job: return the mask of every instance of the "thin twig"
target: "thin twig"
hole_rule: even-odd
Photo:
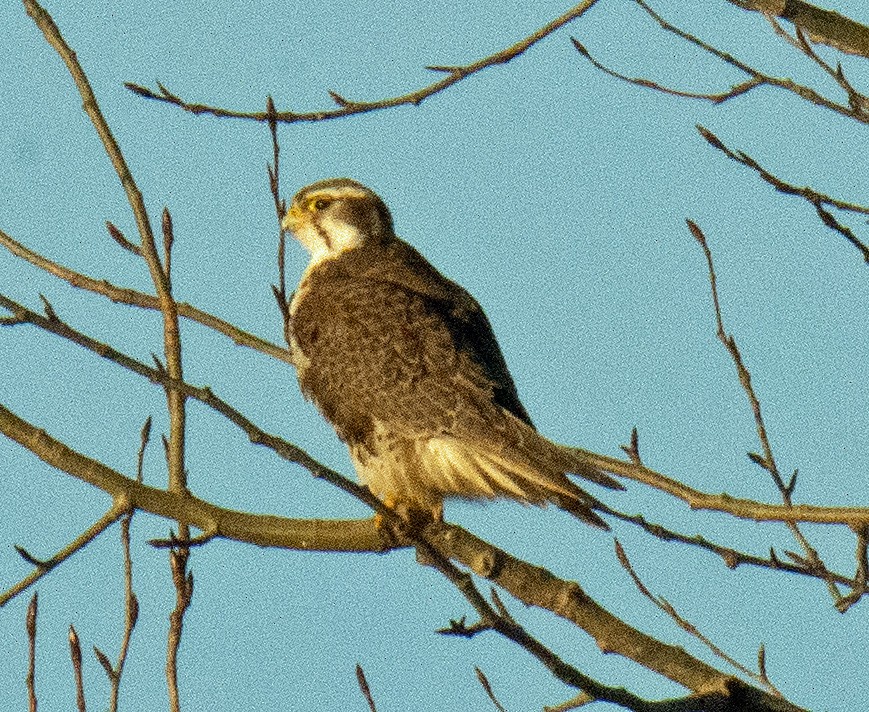
[[[495,707],[500,712],[507,712],[501,704],[496,697],[489,681],[487,677],[479,667],[475,667],[474,670],[478,680],[489,698]]]
[[[39,560],[35,569],[17,583],[0,594],[0,607],[5,605],[16,596],[27,589],[52,570],[88,544],[120,518],[129,510],[129,504],[124,497],[118,496],[105,514],[90,527],[50,558],[45,560]]]
[[[744,62],[670,23],[659,14],[644,0],[634,0],[662,29],[675,35],[741,71],[749,77],[744,81],[733,86],[728,90],[720,93],[694,93],[675,90],[647,79],[640,79],[628,77],[607,67],[591,57],[587,49],[575,40],[574,45],[579,52],[601,70],[618,79],[661,92],[682,97],[708,100],[718,104],[744,94],[757,87],[765,85],[782,89],[794,94],[807,101],[863,123],[869,123],[869,113],[849,104],[841,104],[826,97],[810,87],[787,78],[775,77],[762,72]]]
[[[698,93],[674,89],[649,79],[637,77],[630,77],[615,70],[605,65],[593,57],[587,48],[575,38],[571,38],[574,48],[596,68],[608,75],[630,84],[645,88],[649,88],[665,94],[683,98],[707,100],[714,104],[719,104],[736,97],[745,94],[764,83],[759,77],[752,77],[747,80],[734,85],[729,90],[718,93]]]
[[[61,265],[41,255],[19,243],[6,233],[0,229],[0,244],[12,253],[33,265],[67,282],[72,286],[99,294],[115,302],[152,310],[160,310],[160,303],[157,297],[130,289],[119,287],[104,280],[98,280]],[[176,302],[179,315],[205,326],[229,338],[238,345],[248,347],[285,362],[293,363],[287,349],[242,330],[226,321],[183,302]]]
[[[368,683],[361,665],[357,663],[355,669],[357,681],[359,687],[369,707],[370,712],[377,712],[376,706]]]
[[[580,17],[595,4],[598,0],[584,0],[571,9],[520,41],[498,52],[466,65],[456,66],[431,66],[426,68],[445,75],[442,79],[410,93],[375,101],[360,101],[350,100],[333,91],[328,93],[338,109],[308,112],[281,111],[277,112],[245,112],[199,103],[192,103],[183,99],[157,81],[157,90],[129,82],[124,85],[139,96],[169,104],[196,115],[207,115],[224,118],[237,118],[265,122],[272,120],[283,123],[314,122],[329,120],[407,105],[417,106],[430,97],[489,67],[506,64],[563,26]]]
[[[854,583],[851,591],[837,602],[837,609],[843,613],[860,600],[866,594],[867,582],[869,578],[869,555],[866,550],[869,546],[869,528],[863,527],[856,531],[856,544],[855,548],[856,568]]]
[[[194,585],[193,574],[186,569],[190,550],[185,544],[169,551],[170,568],[176,593],[176,604],[169,617],[170,623],[167,639],[167,650],[166,673],[169,695],[170,709],[174,712],[180,712],[180,701],[178,683],[178,655],[183,631],[184,617],[191,603]]]
[[[665,542],[676,542],[708,551],[718,556],[730,570],[742,565],[747,565],[820,579],[826,581],[831,578],[838,583],[847,587],[869,593],[869,585],[860,588],[860,583],[855,578],[823,568],[819,569],[812,566],[810,562],[796,563],[781,560],[771,547],[769,556],[765,557],[747,553],[712,541],[701,535],[687,535],[650,521],[640,514],[632,515],[604,505],[600,511],[627,523],[641,528],[648,533]]]
[[[79,638],[74,626],[70,625],[69,630],[68,637],[71,659],[73,667],[76,692],[76,703],[78,712],[86,712],[86,705],[84,691],[82,664],[82,653]]]
[[[869,112],[869,100],[853,86],[847,78],[840,63],[836,68],[833,67],[816,53],[809,40],[799,26],[795,27],[796,37],[792,36],[782,28],[773,16],[766,14],[766,18],[777,35],[781,37],[816,64],[824,71],[841,87],[848,97],[849,105],[857,112],[865,113]]]
[[[548,705],[543,708],[543,712],[570,712],[586,705],[594,701],[590,696],[583,692],[564,702],[551,706]]]
[[[629,575],[637,589],[656,606],[665,613],[683,630],[700,642],[717,657],[721,659],[744,675],[767,688],[774,695],[781,697],[781,693],[763,674],[754,672],[739,662],[714,643],[695,626],[686,619],[665,599],[652,593],[641,579],[631,564],[623,547],[619,541],[615,540],[615,551],[619,562]]]
[[[26,632],[28,640],[28,669],[26,679],[26,683],[28,694],[28,706],[29,712],[37,712],[37,702],[35,682],[36,658],[36,636],[38,605],[38,593],[34,592],[27,609],[25,624]]]
[[[691,233],[703,250],[707,265],[716,323],[716,336],[730,355],[736,369],[737,375],[751,407],[758,437],[763,451],[762,455],[749,453],[750,458],[770,475],[778,490],[786,507],[793,507],[792,495],[796,480],[796,472],[788,483],[784,482],[776,463],[762,415],[760,402],[751,381],[751,375],[745,364],[734,337],[725,331],[717,288],[717,280],[712,255],[704,234],[698,225],[689,219],[687,224]],[[786,524],[807,555],[808,563],[814,568],[827,573],[827,568],[814,548],[802,532],[796,521],[792,520]],[[839,602],[841,595],[835,582],[829,575],[825,575],[825,580],[834,602]]]
[[[869,207],[837,199],[806,186],[801,187],[785,182],[767,170],[749,155],[741,151],[735,151],[726,146],[722,140],[710,130],[701,125],[697,125],[697,130],[710,145],[723,153],[730,159],[755,171],[761,179],[783,194],[801,197],[813,206],[824,224],[842,235],[859,250],[865,262],[869,263],[869,247],[863,242],[847,227],[838,222],[824,206],[831,206],[843,211],[869,215]]]
[[[285,255],[286,251],[286,232],[283,227],[283,219],[286,213],[286,201],[280,197],[280,149],[277,132],[277,123],[275,117],[275,107],[272,97],[268,96],[267,104],[268,123],[272,147],[272,163],[267,165],[270,191],[275,209],[278,227],[277,266],[278,270],[278,285],[272,287],[273,291],[282,319],[284,335],[288,334],[290,321],[289,302],[286,287]]]
[[[68,45],[50,15],[34,0],[24,0],[26,10],[65,63],[81,95],[84,108],[99,136],[125,191],[138,228],[141,254],[147,265],[156,290],[163,319],[163,336],[166,371],[170,380],[165,386],[170,426],[167,459],[169,490],[179,494],[187,493],[187,476],[185,464],[186,411],[184,393],[173,387],[173,383],[183,382],[180,333],[177,306],[172,295],[171,272],[174,235],[170,212],[165,208],[162,215],[163,261],[158,253],[143,197],[130,171],[122,152],[103,115],[88,79],[75,54]],[[187,550],[182,547],[170,552],[172,575],[176,588],[176,608],[171,617],[167,657],[167,680],[169,687],[170,710],[180,712],[177,685],[177,652],[180,641],[183,617],[192,594],[192,577],[186,573]],[[190,539],[187,523],[179,522],[179,535],[182,540]]]
[[[119,246],[135,255],[141,257],[141,251],[139,247],[128,240],[123,234],[120,229],[115,226],[112,222],[108,221],[106,223],[107,230],[110,236]]]
[[[130,542],[130,530],[133,511],[131,510],[121,519],[121,539],[124,567],[125,622],[122,640],[116,663],[113,667],[107,657],[98,648],[94,647],[94,653],[104,668],[110,682],[110,712],[118,712],[120,684],[128,654],[131,638],[139,616],[139,606],[138,599],[133,590],[133,572]],[[150,436],[151,420],[150,415],[146,420],[141,433],[141,442],[137,457],[137,482],[142,483],[142,466],[146,447]]]

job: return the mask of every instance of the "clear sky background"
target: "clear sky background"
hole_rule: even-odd
[[[802,472],[796,500],[820,504],[869,504],[867,265],[844,239],[824,227],[804,201],[783,197],[703,142],[693,126],[702,123],[785,179],[864,204],[869,202],[867,127],[778,91],[762,89],[718,107],[628,86],[593,69],[570,45],[570,34],[618,70],[693,91],[721,91],[743,77],[664,33],[632,2],[603,0],[594,10],[506,67],[490,69],[415,107],[324,123],[281,127],[284,195],[326,176],[352,176],[377,190],[392,208],[398,232],[479,299],[494,325],[525,404],[542,433],[614,456],[636,425],[647,464],[701,489],[777,502],[774,485],[744,454],[758,448],[751,414],[728,357],[715,339],[706,265],[683,220],[688,216],[704,227],[716,260],[724,316],[753,374],[780,467]],[[376,99],[417,88],[436,77],[424,65],[465,63],[515,42],[566,10],[567,2],[407,3],[193,2],[49,2],[47,6],[81,60],[154,217],[167,205],[175,218],[175,295],[278,343],[282,334],[274,300],[276,224],[265,169],[271,148],[264,125],[197,117],[133,96],[122,82],[163,83],[185,98],[258,111],[270,92],[281,109],[329,108],[328,88],[354,99]],[[181,645],[184,710],[364,710],[353,667],[363,665],[380,710],[492,710],[472,670],[479,665],[509,712],[540,709],[572,695],[529,655],[491,634],[463,641],[433,631],[471,611],[451,586],[404,551],[383,555],[303,554],[214,541],[190,558],[197,585]],[[152,290],[145,266],[106,237],[106,219],[135,236],[129,206],[65,69],[17,2],[0,9],[0,228],[65,265],[117,284]],[[615,532],[643,579],[728,652],[751,667],[763,642],[772,680],[795,702],[811,709],[850,710],[869,697],[865,663],[867,603],[839,615],[821,583],[748,568],[728,571],[717,558],[618,528]],[[141,424],[153,414],[156,434],[167,429],[161,390],[52,336],[21,326],[0,332],[0,402],[70,445],[132,476]],[[92,710],[107,707],[107,683],[90,646],[116,656],[124,616],[121,555],[116,527],[39,583],[38,684],[41,710],[69,710],[75,704],[66,628],[75,623],[85,651],[86,690]],[[450,502],[447,517],[509,551],[579,582],[596,600],[650,634],[710,657],[637,592],[613,556],[612,535],[590,530],[559,511]],[[194,493],[232,508],[302,517],[368,517],[361,504],[255,447],[220,417],[191,402],[188,466]],[[182,325],[187,380],[210,387],[266,429],[281,433],[341,472],[352,472],[344,447],[300,394],[290,367],[244,349],[195,324]],[[0,439],[0,589],[29,572],[12,543],[46,558],[103,514],[108,497],[48,467],[14,444]],[[165,633],[174,596],[165,555],[145,542],[168,533],[169,523],[141,514],[133,523],[135,587],[142,609],[122,687],[122,710],[163,710]],[[70,323],[142,360],[162,350],[160,317],[80,293],[2,252],[1,291],[38,309],[41,292]],[[722,2],[656,1],[655,7],[675,22],[760,68],[836,91],[820,72],[773,35],[763,19]],[[783,529],[701,514],[634,485],[606,499],[614,506],[757,553],[796,548]],[[651,697],[681,694],[678,687],[618,658],[602,656],[585,633],[507,600],[512,613],[571,663],[592,676]],[[0,709],[25,709],[27,593],[0,610]],[[845,530],[808,527],[806,531],[833,568],[853,569],[852,541]],[[156,438],[146,457],[146,482],[165,484],[165,470]],[[866,24],[869,14],[862,0],[830,0],[830,6]],[[842,59],[856,86],[869,87],[868,63]],[[307,258],[294,244],[288,254],[289,280],[295,282]],[[845,218],[866,240],[867,221]]]

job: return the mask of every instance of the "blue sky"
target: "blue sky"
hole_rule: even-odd
[[[721,91],[742,77],[662,33],[635,4],[607,1],[507,66],[486,71],[417,106],[325,123],[281,127],[284,195],[320,178],[350,175],[377,190],[392,208],[398,232],[479,299],[494,325],[522,398],[540,430],[554,439],[614,455],[636,425],[647,464],[702,489],[776,502],[776,490],[744,452],[757,449],[753,420],[726,353],[716,341],[705,264],[683,221],[689,216],[704,228],[715,256],[725,320],[752,371],[781,469],[800,468],[799,502],[861,505],[868,501],[867,273],[856,250],[820,224],[810,205],[776,193],[702,141],[694,127],[699,122],[785,179],[858,202],[869,203],[868,139],[863,126],[776,90],[762,89],[719,107],[660,95],[603,76],[573,51],[571,34],[615,69],[693,91]],[[47,4],[85,68],[154,217],[167,205],[175,219],[175,295],[276,343],[282,336],[272,295],[276,225],[264,167],[271,151],[265,126],[193,117],[132,95],[122,82],[162,83],[186,98],[258,111],[270,92],[281,109],[329,108],[328,88],[352,99],[375,99],[413,89],[434,79],[424,65],[465,63],[512,43],[568,9],[559,2],[427,3],[400,9],[392,3],[140,3],[123,0]],[[215,541],[191,557],[196,589],[184,636],[181,687],[185,709],[365,709],[352,671],[362,664],[380,710],[492,710],[472,670],[479,665],[510,712],[558,703],[572,694],[526,654],[489,634],[465,642],[432,632],[470,611],[459,595],[406,551],[383,555],[301,554]],[[0,227],[16,239],[77,271],[149,291],[147,269],[105,236],[106,219],[135,234],[124,196],[64,68],[20,6],[6,2],[0,12]],[[644,580],[721,646],[750,666],[764,643],[771,677],[791,700],[811,709],[844,710],[869,694],[860,651],[868,633],[863,602],[843,617],[834,611],[823,584],[745,568],[729,571],[710,555],[659,543],[623,527],[615,531]],[[162,391],[53,337],[23,327],[1,333],[0,402],[76,448],[132,475],[141,422],[153,414],[157,433],[167,428]],[[123,600],[118,532],[113,529],[39,583],[39,709],[70,709],[74,696],[66,643],[67,626],[75,623],[85,648],[87,693],[94,710],[106,706],[106,678],[88,651],[96,644],[114,658],[120,638]],[[614,559],[611,535],[590,531],[559,511],[450,502],[446,518],[581,585],[600,602],[650,634],[708,656],[638,594]],[[210,501],[240,509],[303,517],[367,517],[363,506],[245,442],[243,435],[198,404],[190,405],[190,488]],[[195,324],[183,325],[187,380],[209,386],[267,430],[280,432],[332,467],[351,473],[345,449],[298,390],[291,368],[240,348]],[[1,504],[0,588],[10,585],[29,571],[10,545],[47,557],[102,514],[108,499],[2,439],[0,457],[7,485]],[[165,706],[163,667],[166,619],[174,597],[164,554],[145,543],[167,533],[169,523],[138,514],[133,523],[135,584],[142,611],[122,689],[122,710],[152,710]],[[33,307],[43,292],[65,319],[142,360],[162,350],[160,318],[80,293],[3,253],[0,258],[3,292]],[[674,0],[660,0],[655,7],[678,24],[763,69],[834,90],[794,49],[773,38],[763,19],[720,1],[686,9]],[[634,485],[610,503],[760,554],[795,547],[783,529],[703,515]],[[584,633],[508,601],[529,628],[584,672],[652,697],[678,694],[680,689],[622,660],[602,656]],[[25,707],[25,595],[0,610],[0,708]],[[851,541],[842,529],[806,528],[832,567],[853,568]],[[146,455],[146,481],[159,485],[166,479],[157,445]],[[835,9],[869,23],[864,2],[835,0]],[[305,253],[293,244],[287,257],[290,282],[305,268]],[[869,86],[866,63],[843,59],[856,86]],[[848,219],[865,240],[866,221]]]

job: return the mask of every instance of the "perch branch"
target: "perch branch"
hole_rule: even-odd
[[[725,512],[739,518],[758,521],[810,522],[858,527],[869,523],[869,508],[857,507],[828,507],[808,505],[783,506],[757,502],[724,494],[715,495],[702,492],[644,466],[584,450],[576,449],[592,464],[611,473],[649,485],[684,501],[693,509]],[[172,383],[175,387],[221,414],[247,434],[251,442],[268,447],[285,460],[299,464],[316,476],[361,499],[367,506],[379,511],[383,504],[367,490],[330,469],[324,467],[301,449],[278,437],[261,430],[239,412],[214,394],[210,388],[200,388],[184,383]],[[166,374],[127,356],[113,348],[81,333],[58,319],[49,319],[0,294],[0,306],[9,310],[22,323],[26,322],[67,339],[157,384],[164,385],[168,380]]]

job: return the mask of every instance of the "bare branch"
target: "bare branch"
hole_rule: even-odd
[[[385,545],[372,520],[303,520],[267,515],[250,514],[213,505],[192,495],[181,495],[142,484],[74,450],[0,405],[0,432],[29,450],[49,465],[114,496],[127,498],[131,507],[174,521],[182,520],[203,531],[213,532],[215,536],[251,544],[309,551],[351,551],[382,552],[394,547]],[[312,465],[324,479],[330,471],[334,480],[342,476],[311,459]],[[361,495],[368,491],[348,481],[348,489],[356,488]]]
[[[193,574],[186,569],[190,550],[185,546],[170,549],[169,556],[170,566],[174,586],[176,590],[176,605],[169,617],[170,624],[167,639],[167,650],[166,673],[169,696],[169,704],[171,712],[180,712],[180,701],[178,683],[178,655],[183,631],[184,617],[192,600],[194,585]]]
[[[856,569],[853,587],[849,594],[837,601],[837,609],[843,613],[860,600],[866,594],[867,580],[869,580],[869,555],[866,554],[869,547],[869,528],[864,527],[857,530],[855,555],[856,561]]]
[[[629,575],[639,591],[656,606],[671,618],[680,628],[699,641],[717,657],[721,659],[744,675],[766,687],[775,695],[781,697],[781,693],[769,680],[762,669],[757,674],[739,662],[714,643],[695,626],[686,619],[665,599],[652,593],[643,582],[631,564],[623,547],[619,541],[615,539],[615,549],[618,560]]]
[[[763,456],[753,458],[756,463],[769,473],[781,495],[786,507],[793,507],[790,484],[785,483],[778,469],[768,436],[761,410],[761,404],[751,382],[751,375],[733,336],[725,332],[717,289],[717,281],[711,252],[704,234],[697,224],[688,219],[687,224],[693,236],[703,250],[706,259],[717,327],[717,337],[729,354],[735,366],[738,378],[751,407],[759,440],[763,450]],[[808,556],[808,562],[814,568],[827,573],[827,568],[814,548],[799,528],[797,521],[793,520],[787,523],[790,530]],[[826,574],[825,579],[834,602],[839,602],[841,595],[832,577]]]
[[[777,35],[781,37],[826,72],[845,92],[848,97],[849,104],[855,112],[867,114],[869,110],[869,99],[855,88],[846,77],[840,63],[834,68],[814,51],[810,41],[797,24],[795,28],[796,37],[792,36],[784,30],[771,14],[766,14],[767,19]]]
[[[869,215],[869,207],[833,198],[807,186],[799,187],[784,181],[768,171],[749,155],[741,151],[734,151],[725,145],[721,139],[703,125],[698,125],[697,130],[709,144],[723,153],[730,159],[755,171],[764,181],[783,194],[801,197],[814,207],[824,224],[840,233],[859,250],[864,260],[869,264],[869,246],[857,238],[851,230],[838,222],[824,206],[831,206],[843,211]]]
[[[612,615],[589,597],[576,582],[559,579],[547,570],[520,560],[457,526],[433,523],[425,531],[426,540],[452,558],[461,562],[475,573],[502,588],[526,605],[547,609],[589,633],[603,652],[619,654],[691,690],[715,690],[713,694],[701,701],[697,695],[685,699],[648,702],[629,694],[621,699],[610,690],[596,688],[593,680],[589,685],[580,684],[565,671],[562,677],[556,664],[550,666],[544,656],[537,657],[561,680],[584,690],[597,700],[605,699],[633,710],[665,710],[762,709],[795,711],[799,708],[780,698],[740,682],[687,653],[683,648],[668,645],[648,636]],[[482,621],[503,635],[503,619],[492,619],[482,616]],[[511,637],[534,655],[538,654],[534,649]]]
[[[0,607],[5,605],[16,596],[26,590],[49,572],[83,548],[124,515],[129,509],[129,504],[122,496],[118,496],[105,514],[90,527],[50,558],[46,560],[39,560],[29,557],[36,569],[5,591],[0,594]]]
[[[610,68],[595,59],[584,45],[574,38],[570,38],[576,50],[596,68],[608,75],[634,85],[655,90],[662,93],[683,98],[707,100],[714,104],[719,104],[736,97],[747,93],[751,90],[764,84],[763,80],[756,76],[733,86],[727,91],[719,93],[695,93],[674,89],[645,78],[629,77]]]
[[[575,40],[574,45],[580,54],[593,63],[595,67],[618,79],[668,94],[688,98],[702,99],[718,103],[722,103],[730,99],[742,95],[758,86],[766,85],[784,90],[794,94],[805,100],[863,123],[869,123],[869,114],[859,106],[838,103],[826,97],[810,87],[786,78],[772,76],[762,72],[742,61],[668,22],[660,15],[644,0],[634,0],[645,12],[657,22],[662,29],[675,35],[739,70],[748,76],[746,80],[721,93],[694,93],[672,89],[647,79],[632,78],[617,72],[594,60],[586,48]]]
[[[141,363],[59,321],[51,321],[0,294],[0,305],[27,322],[68,339],[158,384],[169,384],[218,412],[246,433],[253,443],[267,446],[284,459],[301,465],[314,475],[351,494],[376,511],[392,513],[381,501],[367,490],[330,469],[324,467],[299,448],[278,437],[263,431],[207,388],[201,388],[171,381],[166,374]],[[853,526],[869,523],[869,508],[855,507],[827,507],[807,505],[781,506],[757,502],[724,494],[714,495],[702,492],[644,466],[576,448],[590,464],[617,475],[649,485],[683,500],[695,509],[725,512],[739,518],[761,521],[809,522]]]
[[[160,310],[159,298],[130,289],[118,287],[104,280],[98,280],[77,272],[50,260],[19,243],[6,233],[0,229],[0,244],[12,253],[33,265],[65,281],[74,287],[97,293],[115,302],[152,310]],[[179,315],[196,322],[228,337],[236,344],[250,348],[287,363],[293,363],[287,349],[242,330],[223,320],[188,304],[180,302],[176,304]]]
[[[432,66],[428,69],[447,75],[426,87],[402,95],[375,101],[361,101],[349,100],[335,92],[329,91],[330,98],[338,105],[338,109],[308,112],[281,111],[277,112],[246,112],[186,101],[158,82],[158,91],[130,82],[124,85],[139,96],[172,105],[195,115],[207,115],[223,118],[237,118],[264,122],[275,121],[283,123],[317,122],[408,105],[417,106],[430,97],[487,68],[505,64],[524,53],[531,47],[570,22],[580,17],[589,9],[596,4],[597,0],[584,0],[571,9],[520,41],[498,52],[466,65],[456,66]]]
[[[116,663],[113,667],[106,655],[95,646],[94,653],[106,672],[110,683],[110,699],[109,708],[110,712],[118,712],[120,684],[129,649],[133,631],[138,620],[139,612],[139,603],[132,586],[132,559],[130,549],[130,528],[133,512],[129,511],[121,520],[121,540],[124,564],[125,612],[124,631]],[[143,439],[139,454],[139,465],[137,473],[137,482],[141,483],[141,458],[147,439],[147,431],[150,427],[150,417],[143,431]]]
[[[475,667],[474,670],[478,680],[489,698],[495,707],[500,712],[506,712],[505,708],[500,703],[496,697],[488,679],[479,667]]]
[[[775,15],[791,22],[799,29],[807,32],[813,41],[828,45],[846,53],[869,57],[869,28],[837,12],[823,9],[802,0],[727,0],[732,4],[747,10]]]
[[[37,712],[37,700],[35,688],[36,635],[36,630],[38,606],[38,593],[34,592],[27,609],[25,624],[28,641],[28,669],[26,679],[26,684],[28,692],[28,706],[29,712]]]
[[[284,334],[288,333],[290,320],[289,303],[286,286],[285,254],[286,250],[286,232],[283,227],[283,219],[287,211],[286,202],[280,196],[280,149],[277,132],[277,122],[275,118],[275,105],[270,95],[267,99],[267,106],[268,122],[272,146],[272,163],[267,168],[270,189],[275,209],[278,226],[277,264],[278,270],[278,285],[272,287],[282,320]]]
[[[357,663],[355,670],[358,685],[369,707],[370,712],[377,712],[375,703],[372,696],[371,691],[364,673],[363,669],[360,664]]]
[[[73,667],[76,691],[76,701],[78,712],[86,712],[86,705],[84,691],[82,665],[82,653],[79,638],[74,626],[70,625],[68,636],[71,659]]]
[[[108,221],[106,223],[107,230],[110,236],[119,246],[135,255],[141,257],[141,251],[139,247],[129,241],[123,234],[120,229],[115,226],[112,222]]]
[[[727,568],[734,569],[741,565],[748,565],[826,580],[830,579],[849,588],[859,588],[860,584],[855,578],[814,566],[808,561],[801,564],[781,561],[771,548],[769,557],[756,556],[712,541],[701,535],[687,535],[647,520],[642,514],[630,515],[605,505],[600,511],[627,523],[638,526],[648,533],[665,542],[676,542],[708,551],[719,556]],[[861,590],[869,594],[869,584]]]

